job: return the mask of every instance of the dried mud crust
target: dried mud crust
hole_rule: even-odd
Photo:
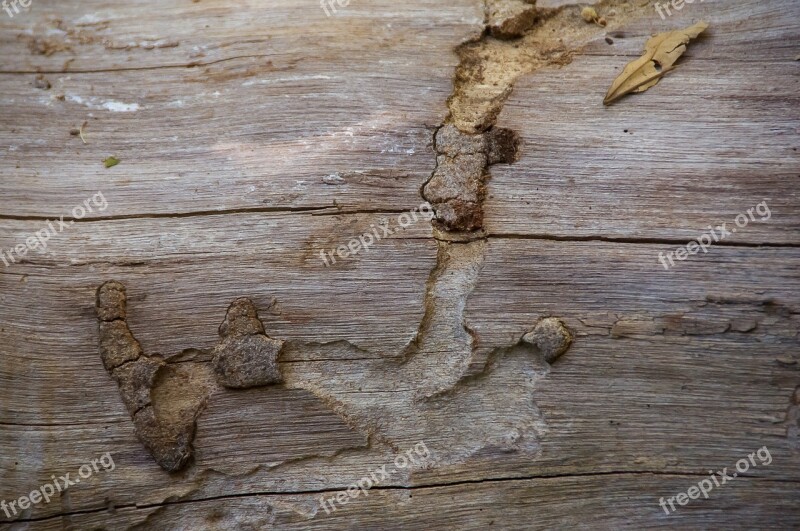
[[[224,322],[220,327],[221,340],[214,352],[213,365],[217,380],[224,387],[242,389],[279,383],[282,379],[278,365],[278,356],[283,346],[283,341],[272,339],[265,334],[263,323],[259,320],[256,308],[249,299],[241,298],[233,302],[228,309]]]
[[[513,131],[506,129],[494,129],[486,133],[476,134],[465,134],[451,124],[446,124],[439,129],[435,136],[434,144],[437,155],[437,164],[430,180],[423,186],[422,193],[424,199],[433,205],[437,215],[437,220],[449,230],[470,231],[481,229],[483,222],[483,204],[486,194],[486,181],[489,177],[489,166],[498,163],[510,164],[516,160],[519,147],[519,139]]]
[[[287,388],[310,390],[353,427],[389,441],[416,430],[421,438],[429,436],[426,430],[436,428],[423,420],[443,407],[464,410],[466,403],[500,408],[498,413],[516,418],[519,412],[516,395],[498,405],[484,387],[500,377],[528,378],[516,373],[538,348],[542,361],[551,362],[570,347],[571,335],[560,320],[548,317],[539,322],[512,347],[497,347],[490,356],[495,360],[473,372],[469,370],[474,354],[473,334],[463,323],[463,300],[471,292],[480,269],[474,265],[485,252],[486,241],[477,241],[466,245],[457,245],[440,242],[445,248],[440,271],[436,272],[425,304],[429,311],[420,326],[419,336],[403,362],[391,359],[366,371],[354,360],[353,370],[323,371],[316,375],[304,374],[304,370],[316,371],[313,365],[290,363],[284,369],[288,375]],[[248,299],[237,299],[231,304],[219,329],[220,343],[201,361],[172,362],[157,355],[146,355],[127,326],[126,292],[122,284],[112,281],[100,287],[97,293],[97,311],[100,333],[100,355],[110,375],[118,384],[122,400],[133,421],[136,435],[160,467],[169,472],[181,470],[191,461],[197,420],[213,395],[224,387],[240,389],[263,386],[283,382],[284,376],[277,361],[285,343],[267,337],[254,304]],[[396,388],[415,388],[415,392],[401,394],[393,405],[399,409],[397,419],[405,418],[382,428],[385,408],[373,409],[368,400],[346,391],[352,387],[340,378],[360,380],[364,378],[388,392]],[[483,444],[496,445],[504,437],[486,432],[487,439],[474,439],[474,434],[463,434],[445,462],[453,462],[480,449]],[[520,433],[526,433],[524,448],[535,452],[539,430],[537,417],[519,424]],[[517,356],[508,367],[498,363],[506,351]],[[326,346],[294,345],[289,349],[330,348]],[[336,365],[349,362],[334,355]],[[416,413],[402,418],[400,411]],[[471,427],[482,433],[485,427]],[[528,412],[535,417],[535,408]]]
[[[104,284],[96,291],[96,314],[98,319],[100,356],[107,371],[118,384],[122,400],[133,421],[136,435],[157,463],[164,469],[171,472],[181,470],[191,459],[197,418],[205,406],[207,400],[218,386],[240,389],[269,385],[283,382],[277,361],[284,342],[267,337],[253,302],[247,299],[238,299],[231,304],[219,331],[221,339],[214,350],[212,363],[181,363],[179,367],[172,365],[158,354],[146,355],[127,325],[127,303],[125,287],[119,282],[111,281]]]
[[[549,317],[538,322],[532,331],[523,336],[522,341],[537,347],[544,357],[545,361],[550,364],[567,351],[572,343],[572,335],[562,321],[556,318]]]
[[[476,349],[477,337],[464,320],[466,301],[474,288],[488,244],[485,238],[471,238],[462,244],[440,239],[437,263],[431,272],[425,297],[425,313],[417,334],[404,352],[402,363],[392,371],[376,366],[369,379],[388,392],[411,383],[414,392],[400,395],[397,401],[377,409],[359,393],[347,392],[366,376],[359,361],[336,358],[336,369],[329,372],[303,363],[277,364],[284,342],[267,337],[252,301],[240,298],[232,303],[219,330],[221,340],[211,354],[211,362],[172,364],[158,355],[146,355],[128,328],[124,285],[113,281],[100,286],[97,297],[101,357],[107,370],[117,383],[140,440],[162,468],[171,471],[184,467],[191,458],[196,419],[214,390],[223,387],[241,388],[273,384],[287,380],[286,387],[310,390],[350,424],[387,442],[413,433],[422,438],[438,430],[435,413],[441,409],[493,411],[494,417],[507,418],[513,437],[492,431],[491,426],[468,424],[448,442],[443,462],[455,462],[484,448],[518,449],[536,453],[544,425],[532,403],[530,353],[538,351],[543,362],[551,363],[568,349],[573,339],[563,322],[551,317],[543,320],[523,335],[514,346]],[[439,231],[464,234],[483,228],[483,206],[491,164],[512,163],[519,157],[521,142],[514,131],[495,126],[498,114],[518,78],[545,66],[566,64],[582,46],[623,24],[637,8],[628,2],[606,2],[595,6],[609,20],[606,30],[583,21],[578,5],[546,10],[518,0],[487,0],[487,17],[483,35],[456,48],[461,61],[456,71],[453,94],[448,100],[449,116],[433,137],[437,163],[429,180],[421,186],[421,195],[435,206]],[[520,390],[498,397],[490,391],[495,382],[517,378]],[[396,422],[385,424],[386,412],[393,409]],[[342,363],[352,363],[352,370],[339,370]],[[520,410],[527,411],[520,422]]]
[[[632,18],[642,8],[631,2],[609,1],[596,4],[594,9],[603,16],[606,27],[586,22],[581,15],[582,6],[577,4],[553,8],[536,7],[534,0],[486,0],[484,28],[482,35],[461,45],[456,49],[460,62],[455,72],[453,93],[448,100],[449,115],[435,136],[437,163],[430,179],[422,188],[422,196],[434,206],[437,221],[443,231],[472,232],[483,228],[483,204],[490,175],[489,166],[499,163],[512,164],[518,157],[520,140],[513,131],[496,127],[497,118],[517,79],[544,67],[565,65],[571,62],[573,55],[590,42],[619,27]],[[492,151],[492,146],[502,152]]]

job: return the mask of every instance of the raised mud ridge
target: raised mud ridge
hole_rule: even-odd
[[[403,440],[436,441],[444,418],[461,420],[449,424],[448,441],[436,450],[438,464],[458,463],[484,450],[535,452],[546,427],[534,401],[534,384],[569,347],[573,337],[562,321],[552,316],[539,319],[511,345],[477,347],[480,340],[465,320],[466,301],[477,285],[490,242],[485,234],[483,205],[492,164],[512,164],[520,155],[522,143],[515,132],[494,126],[517,78],[547,66],[567,64],[577,50],[631,19],[643,7],[620,1],[595,4],[609,22],[606,29],[582,20],[579,4],[549,10],[521,0],[486,0],[484,31],[455,50],[461,59],[455,73],[453,94],[448,100],[449,116],[433,136],[436,160],[430,179],[420,187],[422,196],[434,205],[438,260],[429,277],[424,302],[424,315],[415,337],[397,357],[365,361],[361,351],[348,343],[293,344],[268,337],[253,302],[239,298],[231,304],[220,328],[220,342],[198,362],[145,354],[127,325],[125,287],[111,280],[98,289],[97,300],[101,357],[107,371],[117,383],[139,439],[163,469],[176,472],[191,461],[196,421],[214,394],[225,387],[238,389],[274,385],[310,391],[353,427],[393,449]],[[298,352],[319,354],[315,363],[281,363],[281,357],[292,357]],[[367,382],[370,392],[359,392]]]
[[[586,22],[581,16],[582,5],[575,4],[556,8],[537,7],[535,0],[485,0],[485,16],[483,33],[461,45],[456,50],[460,60],[454,78],[454,91],[448,100],[449,115],[435,136],[434,146],[437,154],[437,164],[431,177],[422,190],[423,197],[433,205],[441,228],[446,231],[467,232],[478,231],[483,228],[483,205],[486,195],[486,185],[491,177],[489,166],[499,163],[510,164],[517,160],[520,141],[514,131],[495,127],[499,115],[517,79],[542,68],[569,64],[574,54],[592,41],[619,27],[642,10],[633,3],[622,1],[608,1],[594,4],[607,22],[605,27]]]
[[[117,383],[124,403],[133,421],[137,436],[160,466],[168,471],[176,471],[184,467],[192,456],[196,420],[210,392],[210,386],[197,385],[198,397],[190,407],[174,410],[156,400],[161,383],[170,377],[170,365],[158,354],[146,355],[127,325],[127,301],[125,288],[120,282],[111,281],[102,285],[97,292],[96,311],[99,323],[100,353],[105,368]],[[284,342],[267,337],[253,302],[247,299],[236,299],[230,306],[219,331],[221,338],[214,350],[211,364],[216,381],[220,386],[239,389],[274,384],[283,381],[276,361]]]

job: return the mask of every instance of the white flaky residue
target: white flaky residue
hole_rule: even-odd
[[[85,99],[80,96],[72,94],[68,94],[67,99],[72,102],[82,105],[92,109],[104,109],[113,112],[137,112],[140,108],[139,104],[135,103],[126,103],[110,100],[102,102],[96,97],[92,97]]]
[[[139,105],[135,103],[128,104],[120,102],[114,101],[107,101],[102,104],[102,107],[112,112],[134,112],[139,109]]]

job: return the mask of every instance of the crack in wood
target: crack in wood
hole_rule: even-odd
[[[287,362],[279,372],[277,358],[284,349],[284,343],[267,337],[251,300],[239,299],[232,304],[220,329],[221,339],[211,360],[181,359],[172,364],[158,355],[146,355],[127,326],[126,292],[120,283],[111,281],[98,288],[97,303],[101,357],[109,373],[118,384],[124,402],[132,418],[138,438],[160,466],[169,471],[179,471],[191,461],[196,422],[214,391],[221,386],[237,388],[256,387],[278,383],[283,375],[286,388],[310,390],[351,426],[394,448],[394,442],[416,431],[418,440],[430,439],[437,430],[435,416],[429,422],[422,420],[443,409],[462,411],[496,408],[499,415],[515,419],[526,408],[529,413],[508,426],[508,432],[492,433],[491,427],[478,426],[479,436],[466,429],[459,444],[451,444],[451,456],[442,455],[441,462],[457,462],[485,447],[516,448],[535,452],[539,419],[527,398],[530,390],[499,399],[494,395],[476,401],[482,390],[494,386],[490,378],[467,380],[473,353],[474,336],[463,322],[464,305],[480,270],[475,263],[484,251],[485,242],[454,246],[442,242],[441,270],[433,270],[426,300],[429,310],[403,359],[374,360],[374,365],[365,367],[363,361],[327,355],[304,364]],[[548,318],[518,342],[537,346],[544,358],[551,361],[567,349],[572,339],[561,322]],[[366,396],[372,391],[361,388],[365,381],[377,386],[383,393],[391,391],[398,395],[389,408],[399,417],[404,411],[407,419],[386,426],[384,416]],[[528,363],[534,349],[516,352],[505,372],[519,373],[521,386],[534,374],[520,368]],[[343,348],[349,352],[355,347],[338,344],[317,345],[317,352]],[[292,357],[296,349],[311,350],[313,345],[286,345],[286,357]],[[442,403],[442,396],[453,398],[452,404]],[[479,372],[498,371],[494,364]],[[454,390],[461,383],[466,392]]]
[[[449,114],[434,136],[434,147],[437,154],[437,162],[431,177],[422,187],[421,195],[434,206],[437,220],[446,231],[467,232],[483,230],[483,204],[486,197],[486,184],[491,177],[489,167],[494,163],[512,164],[518,157],[520,140],[514,131],[495,127],[499,115],[518,78],[547,66],[568,64],[575,53],[604,32],[620,26],[637,8],[624,2],[606,1],[603,6],[618,6],[607,29],[583,23],[578,4],[551,8],[536,7],[535,1],[509,0],[484,0],[485,17],[483,35],[461,45],[456,49],[460,62],[455,73],[453,93],[448,99]]]
[[[276,361],[284,342],[268,338],[252,302],[247,299],[238,299],[231,304],[219,331],[221,339],[214,350],[211,365],[202,361],[184,360],[171,364],[158,354],[146,355],[127,325],[127,301],[125,288],[120,282],[110,281],[97,288],[96,311],[99,325],[100,355],[106,369],[118,385],[124,403],[134,423],[136,435],[157,463],[166,470],[172,472],[182,469],[191,460],[197,419],[216,386],[240,389],[270,385],[282,380]]]
[[[575,5],[554,9],[518,6],[487,0],[485,32],[480,38],[457,48],[462,61],[456,71],[453,94],[448,100],[450,115],[432,136],[437,160],[430,179],[420,187],[421,195],[436,206],[439,236],[437,262],[430,274],[424,298],[425,313],[416,334],[397,360],[347,359],[324,353],[338,347],[320,344],[316,350],[322,354],[315,362],[278,364],[278,354],[298,348],[267,337],[254,305],[245,298],[233,302],[220,329],[221,339],[211,363],[188,361],[169,365],[161,356],[144,354],[125,322],[125,292],[121,283],[106,283],[98,291],[101,355],[109,373],[117,381],[140,438],[162,468],[178,471],[190,461],[196,421],[215,385],[241,388],[282,383],[289,389],[308,389],[349,424],[393,448],[404,438],[429,439],[438,433],[438,416],[442,411],[464,415],[468,422],[440,454],[439,464],[456,463],[485,450],[538,452],[538,440],[545,426],[532,401],[533,384],[570,345],[573,337],[560,320],[553,317],[540,321],[512,345],[495,347],[488,356],[475,356],[480,339],[465,321],[466,302],[477,283],[488,245],[487,237],[481,234],[486,183],[491,164],[515,162],[521,142],[514,131],[494,127],[497,117],[517,78],[544,66],[569,63],[572,54],[604,30],[582,25]],[[167,392],[170,374],[184,367],[184,377],[198,387],[192,398],[172,407],[164,406],[181,388]],[[519,380],[514,392],[496,396],[493,389],[495,372],[507,382]],[[374,402],[364,400],[365,395],[392,392],[396,399],[376,409]],[[471,413],[493,412],[491,427],[469,419]],[[556,29],[573,28],[567,43]],[[540,353],[538,369],[530,366],[533,352]],[[634,9],[620,9],[617,25]],[[511,7],[510,19],[502,19],[503,9]]]
[[[415,485],[375,485],[370,491],[414,491],[470,485],[528,481],[535,480],[554,480],[580,478],[628,476],[657,476],[673,478],[707,478],[708,474],[703,472],[683,471],[665,472],[661,470],[614,470],[586,473],[535,475],[508,477],[491,477],[473,480],[464,480],[436,483],[423,483]],[[140,504],[126,504],[115,506],[113,510],[133,509],[142,510],[161,509],[172,506],[198,504],[215,501],[270,496],[300,496],[304,495],[315,496],[322,494],[335,493],[346,487],[346,485],[324,489],[289,491],[262,491],[212,496],[190,499],[166,500],[160,503]],[[105,508],[68,511],[43,517],[16,520],[15,523],[41,522],[60,518],[104,512],[110,509]],[[773,479],[758,476],[740,475],[741,480],[773,483],[800,484],[800,480],[787,479],[783,478]]]

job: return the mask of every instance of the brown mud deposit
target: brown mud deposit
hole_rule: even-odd
[[[119,386],[121,397],[133,421],[136,435],[158,464],[167,471],[173,472],[182,469],[191,459],[197,418],[205,407],[209,397],[222,386],[240,389],[274,384],[283,381],[276,361],[284,342],[267,337],[253,303],[247,299],[238,299],[232,303],[220,328],[221,339],[213,352],[212,364],[202,361],[182,361],[180,355],[168,360],[157,354],[146,355],[127,325],[127,303],[125,287],[120,282],[110,281],[98,288],[96,299],[96,312],[99,323],[99,341],[101,358],[106,369]]]
[[[512,163],[518,159],[521,141],[514,131],[495,127],[497,117],[517,78],[543,67],[567,64],[578,50],[628,21],[634,12],[645,8],[626,2],[604,2],[595,7],[608,21],[608,29],[583,21],[578,4],[550,10],[516,0],[487,0],[485,26],[481,36],[456,48],[461,60],[455,74],[453,95],[448,99],[449,116],[433,136],[437,160],[430,179],[420,187],[422,196],[433,204],[437,214],[438,256],[427,283],[423,320],[398,359],[371,359],[350,344],[284,344],[267,336],[253,304],[247,299],[234,300],[219,331],[222,340],[205,358],[178,362],[144,354],[126,324],[125,291],[121,283],[109,282],[98,290],[97,313],[100,324],[100,349],[104,364],[117,383],[141,441],[163,469],[178,470],[190,460],[196,421],[210,397],[224,387],[243,388],[283,382],[285,389],[310,391],[349,425],[370,437],[371,442],[395,449],[402,444],[422,440],[435,444],[440,464],[457,463],[482,452],[517,451],[535,455],[547,426],[534,401],[536,381],[550,371],[550,365],[569,348],[573,337],[560,320],[550,317],[523,331],[513,345],[484,345],[466,321],[466,303],[477,285],[490,243],[480,232],[490,165]],[[443,440],[441,432],[442,418],[459,418]],[[313,362],[278,362],[279,355],[300,360],[300,351]]]
[[[581,6],[576,4],[554,8],[537,7],[534,1],[510,0],[485,0],[485,27],[481,36],[458,47],[456,52],[461,60],[454,77],[454,90],[448,101],[449,114],[442,128],[450,126],[464,135],[459,145],[481,144],[481,138],[469,139],[485,134],[507,135],[515,138],[504,145],[518,147],[517,135],[507,130],[493,131],[497,118],[517,79],[545,67],[569,65],[574,54],[591,42],[620,27],[643,10],[633,2],[617,1],[600,2],[594,9],[608,21],[606,27],[586,23],[581,16]],[[454,160],[441,152],[439,134],[435,141],[437,165],[429,182],[423,187],[422,196],[433,205],[442,228],[447,231],[476,231],[482,228],[486,182],[491,178],[488,167],[493,161],[481,165],[480,150],[459,153],[460,160]],[[494,163],[512,164],[518,155],[498,158]]]

